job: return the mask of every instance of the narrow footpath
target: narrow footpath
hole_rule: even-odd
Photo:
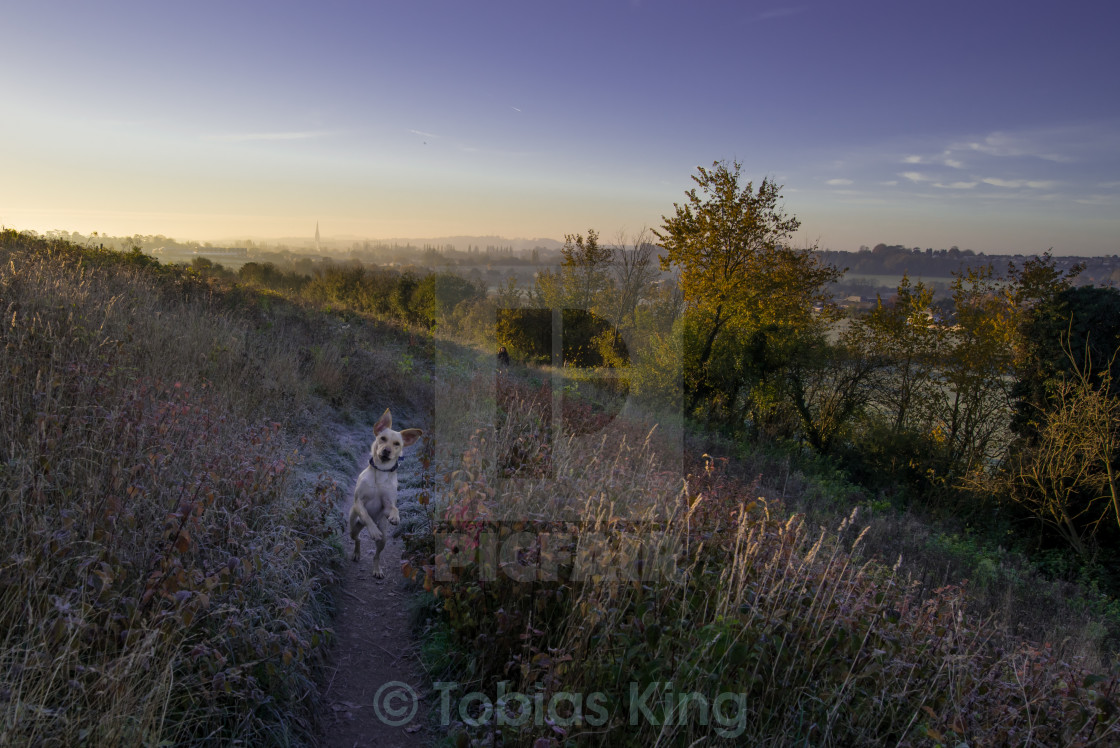
[[[372,573],[373,544],[363,530],[361,562],[351,562],[352,545],[347,533],[343,541],[346,556],[334,623],[336,638],[322,684],[323,710],[321,745],[331,748],[362,748],[367,747],[418,748],[430,744],[434,737],[428,725],[428,706],[421,700],[427,689],[416,642],[412,639],[409,598],[399,567],[404,543],[399,537],[389,537],[381,561],[386,577],[377,580]],[[344,520],[348,517],[355,481],[368,459],[373,420],[355,425],[333,424],[338,453],[331,458],[329,471],[342,489],[339,510]],[[406,449],[398,474],[399,487],[398,502],[403,527],[422,510],[416,499],[423,477],[418,455],[420,444]],[[394,428],[427,427],[416,421],[408,410],[393,408]]]

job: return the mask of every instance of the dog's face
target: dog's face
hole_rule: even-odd
[[[392,426],[392,418],[388,408],[374,425],[374,440],[371,446],[371,456],[377,464],[387,468],[396,463],[400,456],[404,447],[414,444],[423,433],[420,429],[406,429],[402,431],[393,431]]]

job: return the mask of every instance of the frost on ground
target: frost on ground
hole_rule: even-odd
[[[342,571],[334,624],[336,639],[322,681],[321,745],[330,747],[381,746],[402,748],[425,745],[431,737],[425,725],[428,711],[418,700],[426,688],[410,624],[409,596],[400,573],[402,538],[390,536],[381,559],[386,578],[377,580],[372,573],[373,542],[363,543],[362,561],[355,563],[348,559],[352,549],[348,533],[343,533],[343,550],[347,558]],[[326,430],[335,445],[323,445],[322,469],[339,485],[340,528],[345,527],[355,482],[368,457],[375,415],[358,424],[331,423]],[[415,499],[423,476],[418,456],[419,444],[406,450],[398,473],[401,528],[410,526],[423,512]],[[403,426],[425,428],[413,412],[393,406],[394,421]]]

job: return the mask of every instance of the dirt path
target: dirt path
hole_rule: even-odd
[[[427,688],[415,643],[411,633],[409,598],[399,569],[403,540],[390,537],[381,560],[385,579],[376,579],[371,572],[374,544],[363,537],[363,559],[356,564],[348,559],[352,548],[348,535],[343,542],[347,554],[334,626],[337,637],[322,685],[324,713],[321,744],[330,748],[384,747],[407,748],[429,745],[434,737],[427,725],[428,707],[419,700]],[[354,482],[367,461],[372,434],[372,419],[369,424],[334,425],[338,453],[332,457],[330,471],[344,491],[339,511],[348,516]],[[407,449],[398,474],[399,486],[398,504],[404,528],[421,510],[415,498],[423,477],[416,446]],[[394,426],[401,427],[423,426],[404,412],[394,413]]]

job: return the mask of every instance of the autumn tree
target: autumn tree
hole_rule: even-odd
[[[804,438],[815,451],[822,454],[830,453],[855,420],[869,407],[876,392],[882,388],[884,363],[878,358],[866,356],[853,334],[843,334],[837,342],[830,342],[824,330],[810,329],[802,334],[785,367],[785,381],[788,397],[799,419]]]
[[[1009,285],[997,278],[991,265],[978,268],[970,268],[957,274],[952,285],[954,320],[945,328],[946,340],[931,391],[934,428],[941,455],[941,474],[949,480],[996,460],[1009,440],[1010,396],[1014,358],[1015,307]]]
[[[602,304],[604,292],[611,286],[610,266],[613,252],[611,247],[600,244],[598,233],[593,229],[588,230],[586,237],[579,233],[566,235],[564,245],[561,250],[562,261],[558,271],[545,271],[538,276],[536,298],[541,305],[551,308],[562,308],[590,310]]]
[[[515,274],[510,274],[504,283],[498,286],[495,293],[495,298],[498,308],[517,308],[521,306],[523,301],[524,292],[518,285],[518,280]]]
[[[1085,559],[1091,556],[1091,544],[1106,526],[1114,533],[1120,528],[1120,473],[1116,462],[1120,454],[1120,396],[1113,390],[1112,369],[1119,351],[1114,351],[1106,364],[1094,366],[1091,352],[1087,347],[1080,359],[1067,349],[1068,370],[1053,383],[1047,407],[1037,409],[1031,420],[1031,439],[1022,441],[1009,454],[1002,472],[992,488],[993,492],[1025,508],[1048,525]]]
[[[738,368],[735,339],[769,326],[793,327],[812,322],[814,305],[828,301],[827,285],[841,275],[838,270],[822,263],[814,248],[796,250],[787,245],[801,223],[781,209],[781,187],[767,177],[756,189],[752,182],[741,183],[741,163],[714,162],[711,168],[700,167],[692,178],[697,186],[686,192],[687,201],[674,205],[675,215],[663,218],[662,230],[654,232],[666,252],[661,257],[662,270],[676,269],[695,345],[685,344],[685,376],[689,411],[716,394],[714,371],[721,347],[727,352],[721,365],[724,370]],[[735,402],[729,402],[728,414],[736,412]]]
[[[935,371],[945,346],[945,330],[936,317],[933,308],[933,291],[920,281],[913,285],[905,273],[897,287],[893,302],[885,302],[879,297],[876,307],[865,316],[854,321],[849,331],[850,345],[863,351],[864,356],[881,365],[883,372],[871,399],[887,419],[887,427],[894,436],[910,430],[923,431],[928,429],[929,406]]]
[[[1026,260],[1021,268],[1011,262],[1009,269],[1017,315],[1015,356],[1016,380],[1012,389],[1014,408],[1011,429],[1020,436],[1030,439],[1031,425],[1038,410],[1045,408],[1048,397],[1046,384],[1069,362],[1064,349],[1068,347],[1068,339],[1063,344],[1063,336],[1070,331],[1078,305],[1065,295],[1073,288],[1072,282],[1084,267],[1080,263],[1065,273],[1058,270],[1052,256],[1048,253]],[[1084,328],[1086,320],[1078,320],[1077,329]]]
[[[1047,273],[1049,280],[1041,292],[1035,291],[1020,313],[1015,380],[1013,391],[1015,412],[1012,427],[1016,435],[1029,442],[1034,438],[1034,417],[1037,412],[1047,410],[1052,403],[1056,386],[1066,377],[1074,373],[1070,351],[1078,352],[1080,362],[1088,366],[1087,377],[1096,387],[1106,373],[1115,381],[1120,377],[1120,366],[1111,354],[1120,346],[1120,293],[1115,289],[1072,285],[1072,274],[1053,276]],[[1020,274],[1029,280],[1038,278],[1047,268],[1031,268],[1029,261]],[[1040,285],[1036,283],[1026,288],[1031,289]]]
[[[1035,516],[1086,560],[1094,554],[1094,545],[1105,545],[1102,534],[1114,539],[1120,531],[1120,488],[1117,477],[1117,463],[1120,458],[1120,394],[1115,388],[1120,369],[1120,293],[1114,289],[1072,285],[1080,267],[1061,273],[1048,254],[1027,261],[1022,268],[1011,267],[1012,295],[1016,305],[1015,375],[1011,391],[1013,416],[1009,426],[1014,435],[988,488],[990,495],[1007,500]],[[982,475],[972,481],[981,485]]]

